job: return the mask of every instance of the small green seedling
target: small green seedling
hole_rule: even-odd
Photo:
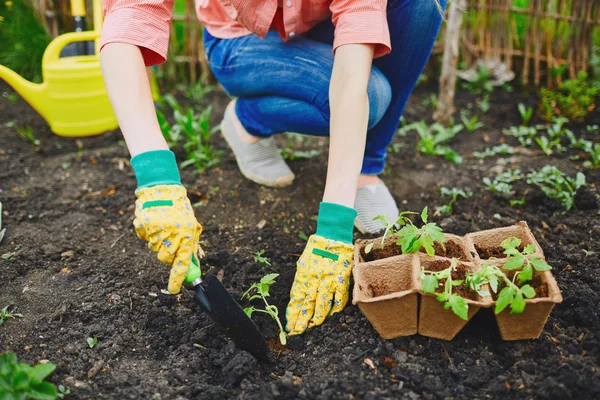
[[[254,257],[254,261],[260,264],[268,265],[271,266],[271,262],[269,258],[262,255],[266,252],[263,248],[252,253],[251,253]]]
[[[280,275],[275,273],[266,275],[257,283],[252,284],[248,290],[242,295],[241,299],[247,299],[250,301],[256,299],[262,299],[265,305],[265,309],[256,308],[254,305],[244,309],[244,311],[250,318],[254,312],[260,312],[268,314],[275,320],[278,325],[280,330],[279,339],[282,345],[285,345],[287,341],[286,333],[279,318],[277,307],[268,303],[266,298],[269,297],[269,291],[270,287],[275,281],[275,279]]]
[[[321,154],[320,150],[313,149],[304,151],[298,150],[294,150],[290,148],[286,148],[281,150],[281,154],[284,159],[292,161],[296,160],[307,159],[311,159]]]
[[[504,253],[507,257],[502,269],[511,270],[518,270],[519,284],[522,284],[532,279],[533,275],[533,270],[540,272],[550,270],[551,268],[546,261],[537,257],[528,258],[527,256],[532,255],[536,250],[535,244],[529,244],[524,247],[523,251],[519,251],[518,247],[521,245],[521,240],[515,237],[506,238],[500,245],[505,249]]]
[[[534,139],[537,135],[537,129],[534,127],[514,126],[507,129],[503,130],[504,135],[512,136],[518,139],[518,140],[521,145],[526,147],[531,145]]]
[[[17,355],[7,352],[0,355],[0,399],[28,399],[49,400],[56,399],[58,395],[56,388],[52,383],[43,381],[57,368],[53,363],[38,364],[33,367],[24,363],[18,363]]]
[[[594,134],[600,132],[600,128],[599,125],[595,124],[594,125],[590,125],[586,126],[586,131],[591,134]]]
[[[97,344],[97,337],[95,336],[93,337],[89,337],[86,339],[87,343],[90,348],[94,348]]]
[[[439,280],[445,280],[442,293],[437,293],[436,299],[440,302],[444,303],[444,309],[446,310],[450,309],[459,317],[464,320],[468,320],[468,304],[464,298],[459,295],[452,293],[453,286],[454,287],[463,285],[463,280],[453,280],[451,276],[453,272],[458,264],[458,260],[453,258],[450,266],[444,270],[435,272],[425,270],[423,266],[420,277],[422,284],[422,289],[424,293],[435,294],[439,289]]]
[[[487,177],[483,177],[483,181],[489,190],[495,193],[511,193],[513,188],[512,184],[522,178],[522,175],[520,169],[510,169],[497,175],[493,180]]]
[[[460,117],[463,124],[466,129],[469,133],[471,133],[480,128],[484,126],[484,124],[483,123],[479,121],[479,116],[475,115],[471,117],[468,111],[464,110],[462,111]]]
[[[403,254],[410,253],[415,253],[419,251],[423,248],[429,256],[435,256],[435,251],[433,245],[437,240],[443,247],[444,235],[441,228],[434,223],[428,223],[428,208],[426,207],[422,210],[421,217],[424,225],[420,228],[418,228],[410,222],[410,223],[403,226],[398,233],[398,238],[397,245],[401,246],[401,250]]]
[[[511,199],[510,198],[509,203],[511,207],[518,206],[524,206],[526,203],[526,198],[522,197],[524,198],[518,199]]]
[[[417,144],[417,151],[424,154],[429,155],[442,156],[448,160],[456,164],[462,164],[463,158],[456,152],[447,145],[445,143],[456,136],[463,129],[463,125],[457,125],[447,128],[437,122],[430,126],[424,121],[420,121],[405,126],[400,129],[404,133],[411,130],[416,130],[420,138]]]
[[[483,152],[473,152],[473,156],[479,159],[483,159],[488,157],[492,157],[498,155],[507,155],[514,154],[514,147],[504,143],[503,144],[497,145],[490,148],[485,148]]]
[[[453,213],[453,206],[459,197],[468,198],[474,194],[470,191],[466,191],[456,188],[452,188],[450,189],[445,187],[441,187],[440,192],[441,196],[447,196],[451,198],[448,204],[443,205],[436,208],[436,212],[442,215],[449,215]]]
[[[560,143],[560,138],[558,138],[551,140],[544,136],[535,137],[535,141],[546,155],[552,155],[555,149],[559,151],[564,151],[564,147]]]
[[[583,165],[588,168],[596,168],[600,166],[600,143],[594,143],[587,140],[581,139],[576,142],[576,146],[584,151],[589,154],[591,160],[586,160]]]
[[[3,325],[6,320],[10,319],[23,318],[23,314],[17,313],[16,312],[16,308],[11,311],[9,310],[10,306],[11,305],[7,305],[7,306],[1,309],[0,312],[0,325]]]
[[[69,389],[62,385],[60,385],[59,384],[58,389],[57,397],[62,399],[63,398],[71,393],[70,389]]]
[[[576,205],[574,200],[576,191],[581,187],[586,185],[586,178],[584,174],[579,171],[574,178],[567,176],[555,166],[547,165],[540,170],[530,172],[527,176],[527,183],[536,185],[541,188],[548,198],[557,200],[563,205],[565,212],[570,210]]]
[[[22,139],[28,142],[35,147],[39,147],[41,145],[41,141],[35,137],[35,136],[31,127],[31,126],[27,125],[26,127],[22,128],[17,128],[17,132]]]
[[[436,109],[437,108],[438,100],[437,95],[434,93],[433,92],[430,96],[424,99],[423,98],[422,104],[426,106],[427,106],[431,105],[433,109]]]
[[[477,102],[477,105],[479,108],[483,113],[487,113],[491,108],[491,104],[489,101],[489,96],[485,95],[483,99]]]
[[[533,108],[531,107],[526,107],[523,103],[519,103],[518,106],[518,110],[521,116],[522,120],[522,125],[526,127],[529,123],[533,115]]]
[[[391,235],[397,233],[399,228],[407,224],[413,222],[405,215],[415,215],[418,213],[407,211],[399,212],[399,216],[396,221],[392,222],[388,219],[390,218],[386,215],[379,215],[373,218],[374,221],[380,221],[385,227],[384,233],[381,239],[381,248],[384,248],[384,243],[386,238]],[[374,241],[365,247],[365,252],[368,254],[373,249]]]

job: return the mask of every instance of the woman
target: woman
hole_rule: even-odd
[[[236,97],[227,107],[221,127],[222,133],[235,155],[241,172],[249,179],[268,186],[290,185],[294,176],[271,139],[274,134],[287,131],[330,136],[329,155],[326,185],[317,220],[317,227],[299,260],[287,310],[287,330],[292,334],[302,333],[309,327],[321,324],[328,315],[341,311],[347,302],[353,250],[353,225],[363,232],[376,232],[382,228],[371,220],[378,214],[397,215],[398,209],[388,190],[378,176],[384,169],[386,149],[394,137],[401,114],[431,51],[441,23],[441,4],[433,0],[197,0],[198,15],[206,28],[204,42],[208,62],[217,79],[229,94]],[[168,149],[157,124],[144,67],[165,61],[173,0],[105,0],[105,19],[102,42],[101,59],[108,92],[132,157],[131,163],[138,180],[135,227],[139,236],[147,241],[160,260],[172,265],[169,290],[178,294],[192,256],[199,250],[198,241],[201,230],[180,181],[174,156]]]

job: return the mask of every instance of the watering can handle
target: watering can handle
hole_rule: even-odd
[[[44,53],[42,61],[42,64],[44,64],[58,60],[62,49],[67,45],[73,42],[90,41],[94,41],[100,37],[100,31],[85,31],[83,32],[73,32],[64,34],[57,37],[49,44]]]

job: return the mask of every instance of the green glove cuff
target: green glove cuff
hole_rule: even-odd
[[[336,203],[321,202],[317,222],[317,227],[316,234],[325,238],[352,244],[353,240],[353,231],[354,221],[357,214],[356,210]]]
[[[181,182],[178,166],[173,152],[169,150],[156,150],[138,154],[131,159],[131,165],[134,170],[138,184],[138,189],[162,185],[178,185],[183,186]]]

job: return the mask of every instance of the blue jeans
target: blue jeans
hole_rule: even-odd
[[[325,20],[306,33],[286,42],[281,39],[276,31],[270,31],[264,41],[253,35],[230,39],[215,38],[204,30],[204,45],[208,63],[216,78],[229,95],[238,97],[236,112],[244,128],[252,135],[263,138],[285,131],[324,136],[329,134],[330,112],[328,94],[334,58],[332,51],[334,29],[331,20]],[[361,174],[378,174],[384,171],[387,148],[394,138],[404,108],[429,57],[441,24],[441,16],[434,0],[388,0],[387,16],[391,39],[392,53],[374,60],[368,85],[369,109],[369,127]],[[439,0],[444,8],[446,0]]]

